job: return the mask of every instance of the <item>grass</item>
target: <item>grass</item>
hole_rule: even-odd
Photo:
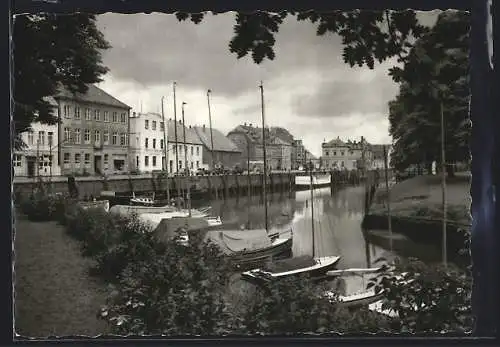
[[[405,217],[425,217],[435,219],[441,219],[443,215],[442,206],[442,198],[441,177],[429,175],[427,176],[418,176],[404,181],[397,184],[392,187],[390,192],[391,198],[391,215]],[[470,211],[470,178],[459,174],[458,176],[447,180],[447,216],[449,220],[464,224],[471,224]],[[376,195],[370,212],[373,214],[385,214],[387,197],[385,191],[385,187],[381,185]]]
[[[15,232],[15,276],[15,332],[24,337],[74,336],[79,335],[92,337],[110,332],[105,321],[97,319],[97,313],[101,305],[105,304],[107,293],[107,287],[97,279],[90,277],[88,271],[93,262],[81,256],[78,242],[66,235],[63,227],[54,222],[31,222],[18,213],[16,217]]]

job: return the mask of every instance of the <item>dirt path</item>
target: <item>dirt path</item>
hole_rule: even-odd
[[[15,244],[15,330],[17,334],[26,337],[39,337],[76,335],[95,336],[109,332],[105,322],[98,319],[96,315],[101,305],[105,303],[107,291],[106,286],[88,275],[88,271],[91,261],[81,256],[77,242],[65,234],[63,227],[54,222],[41,223],[28,221],[25,217],[17,214]]]

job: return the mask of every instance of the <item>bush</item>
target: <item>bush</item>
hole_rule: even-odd
[[[451,332],[466,333],[472,330],[473,322],[471,304],[471,287],[472,283],[470,274],[466,271],[460,270],[449,264],[447,268],[440,264],[429,265],[414,259],[406,261],[398,261],[395,271],[383,274],[371,282],[370,286],[375,286],[376,290],[384,289],[385,293],[385,298],[382,309],[391,309],[398,313],[400,319],[394,321],[392,328],[397,331],[411,333],[434,332]]]
[[[42,190],[33,192],[28,198],[20,200],[20,210],[27,216],[29,220],[36,221],[60,221],[64,220],[66,207],[72,205],[76,202],[67,195],[57,194],[49,194]]]
[[[124,271],[118,289],[110,299],[108,305],[101,310],[101,317],[112,323],[116,333],[123,334],[154,335],[158,334],[177,335],[218,335],[227,333],[232,323],[231,314],[224,296],[229,277],[229,266],[214,245],[201,245],[193,247],[184,247],[173,242],[166,243],[163,252],[153,252],[149,259],[130,263]]]

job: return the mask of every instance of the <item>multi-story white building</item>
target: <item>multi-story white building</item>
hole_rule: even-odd
[[[367,170],[371,168],[372,157],[372,153],[370,144],[362,136],[359,142],[349,140],[346,142],[343,141],[339,137],[329,142],[323,142],[322,147],[321,164],[322,168],[329,170],[348,170],[365,169]]]
[[[57,158],[59,141],[57,124],[53,125],[43,124],[37,122],[31,124],[31,129],[19,135],[25,146],[22,150],[14,151],[13,158],[14,176],[25,176],[32,177],[39,176],[60,175],[61,171],[60,167],[55,159]],[[58,105],[54,98],[51,97],[46,99],[53,107],[54,116],[58,114]]]
[[[372,165],[372,169],[379,169],[383,170],[385,167],[385,160],[387,160],[388,169],[390,166],[390,154],[392,150],[392,146],[390,145],[385,145],[375,144],[371,146],[372,148],[373,156]],[[385,153],[386,157],[384,159],[384,145],[385,147]]]
[[[167,133],[168,148],[167,152],[168,168],[169,173],[183,172],[188,167],[193,172],[200,168],[207,168],[207,166],[203,164],[203,144],[195,130],[195,128],[183,126],[182,122],[178,121],[176,125],[174,120],[169,119],[167,122]],[[185,131],[185,143],[184,140],[184,129]],[[175,148],[177,144],[177,154]]]
[[[156,113],[139,113],[133,112],[129,119],[130,127],[130,131],[129,135],[130,141],[130,161],[129,166],[132,171],[147,172],[166,169],[165,148],[165,141],[168,136],[164,129],[164,123],[161,115]]]

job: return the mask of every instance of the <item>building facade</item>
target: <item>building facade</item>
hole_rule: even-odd
[[[52,125],[37,123],[31,124],[31,129],[20,134],[20,138],[24,144],[24,148],[13,152],[13,166],[14,176],[36,177],[37,176],[57,176],[61,174],[60,166],[56,160],[59,140],[58,133],[58,125]],[[46,100],[52,105],[53,109],[52,111],[54,115],[58,115],[58,105],[54,98],[51,97]]]
[[[202,126],[196,126],[192,128],[196,133],[203,144],[203,164],[211,170],[218,168],[232,169],[237,167],[242,168],[240,163],[242,155],[242,151],[228,138],[220,131],[212,128],[212,131],[204,125]],[[213,143],[213,152],[212,149],[212,141]]]
[[[368,144],[363,136],[359,142],[349,140],[346,142],[342,141],[338,136],[337,139],[327,142],[322,143],[321,165],[323,169],[330,170],[355,170],[362,169],[369,170],[371,167],[372,157],[372,153],[370,144]]]
[[[60,120],[58,133],[60,140],[58,156],[62,174],[119,174],[128,172],[128,149],[129,119],[130,107],[94,85],[88,85],[88,91],[84,94],[79,93],[73,94],[63,88],[55,97],[58,103]]]
[[[196,132],[191,126],[184,126],[180,120],[176,124],[174,120],[169,119],[167,122],[167,138],[168,146],[167,150],[168,172],[170,173],[185,172],[187,166],[192,174],[199,168],[209,168],[203,164],[203,144]],[[185,132],[185,142],[184,139],[184,130]],[[177,154],[176,151],[176,145],[177,147]]]
[[[264,158],[262,128],[252,126],[252,124],[245,124],[238,126],[228,133],[227,137],[238,147],[241,152],[240,167],[247,169],[248,165],[248,160],[253,163],[263,163]],[[292,145],[274,134],[272,130],[266,129],[266,163],[269,170],[291,170],[292,149]]]
[[[375,145],[371,145],[373,156],[372,164],[371,168],[373,169],[377,169],[381,170],[385,169],[385,165],[384,163],[386,158],[387,162],[388,168],[390,168],[390,154],[392,149],[392,145],[388,145],[374,144]],[[385,147],[386,151],[386,156],[384,159],[384,145]]]
[[[160,170],[166,170],[165,140],[169,135],[165,132],[164,123],[161,115],[156,113],[143,113],[133,112],[129,118],[130,126],[130,130],[129,137],[130,141],[129,150],[129,166],[131,171],[142,172],[150,172]]]
[[[293,170],[297,170],[304,167],[305,163],[305,156],[306,150],[303,144],[302,140],[295,139],[292,143],[292,153],[291,157],[292,157],[291,161],[292,161],[291,165]]]

